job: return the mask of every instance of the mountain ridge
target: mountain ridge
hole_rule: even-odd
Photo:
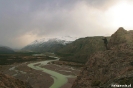
[[[36,40],[30,44],[21,49],[22,50],[32,51],[39,52],[54,52],[58,50],[67,44],[71,43],[73,41],[68,41],[62,40],[55,38],[51,38],[53,39],[45,40],[42,39],[42,41],[38,41]]]
[[[0,54],[6,54],[15,53],[15,51],[9,47],[5,46],[0,46]]]
[[[109,41],[109,44],[110,50],[108,50],[96,52],[88,58],[88,60],[80,73],[80,74],[75,81],[72,87],[73,88],[112,88],[111,86],[112,84],[123,85],[127,84],[128,85],[133,84],[133,58],[133,37],[133,31],[131,34],[131,31],[127,31],[123,28],[120,27],[115,33],[111,35],[111,37]]]
[[[86,58],[90,57],[90,55],[94,53],[94,52],[106,50],[106,49],[105,47],[102,39],[105,37],[101,36],[96,36],[94,37],[90,37],[80,38],[71,43],[59,50],[56,54],[62,57],[60,60],[71,61],[73,62],[84,63],[89,59]],[[110,37],[107,37],[108,40]]]

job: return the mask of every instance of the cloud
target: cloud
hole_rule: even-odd
[[[108,23],[109,25],[109,23],[108,19],[105,14],[106,9],[107,9],[117,1],[115,0],[53,0],[20,0],[0,0],[0,44],[6,45],[14,48],[19,47],[21,48],[36,39],[44,37],[68,36],[84,37],[87,36],[104,35],[113,33],[113,31],[109,29]]]

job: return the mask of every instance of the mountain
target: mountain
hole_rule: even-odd
[[[32,88],[29,84],[19,80],[20,79],[16,79],[10,76],[2,74],[1,72],[0,74],[0,88]]]
[[[74,62],[85,63],[88,59],[86,58],[91,57],[89,56],[95,52],[102,51],[104,51],[106,48],[105,47],[102,39],[105,37],[101,36],[96,36],[94,37],[90,37],[80,38],[72,42],[73,41],[69,41],[61,40],[56,38],[47,40],[45,39],[37,40],[33,42],[29,45],[28,45],[21,50],[23,50],[27,51],[42,52],[53,52],[57,54],[57,55],[62,57],[61,58],[60,60],[70,61]],[[107,37],[108,41],[110,37]]]
[[[29,45],[28,45],[21,50],[29,51],[40,52],[55,52],[65,46],[66,44],[71,43],[71,41],[67,41],[58,39],[56,38],[52,38],[54,39],[45,40],[47,39],[36,40]]]
[[[124,47],[124,45],[126,49],[126,47],[130,48],[128,47],[132,48],[133,48],[133,38],[132,40],[133,36],[133,30],[128,31],[121,27],[113,34],[112,34],[109,45],[109,47],[113,48],[117,48]]]
[[[96,52],[88,58],[88,60],[84,66],[80,74],[75,81],[72,87],[73,88],[111,88],[116,85],[115,84],[119,86],[121,88],[119,85],[124,85],[130,87],[131,87],[131,84],[133,84],[133,31],[127,31],[123,28],[121,27],[113,34],[112,35],[109,41],[109,45],[110,50],[107,50]]]
[[[93,37],[90,37],[80,38],[69,44],[64,47],[63,47],[55,53],[63,58],[60,59],[60,60],[71,61],[75,62],[84,63],[88,60],[88,57],[95,52],[102,51],[106,50],[106,49],[105,47],[102,39],[105,37],[102,36],[97,36]],[[110,37],[107,37],[108,41]]]
[[[0,46],[0,54],[7,54],[14,53],[14,49],[13,51],[11,48],[4,46]]]

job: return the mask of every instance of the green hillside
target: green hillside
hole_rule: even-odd
[[[95,52],[100,51],[106,50],[105,46],[104,45],[103,40],[101,40],[105,37],[100,36],[97,36],[93,37],[87,37],[78,39],[70,44],[69,44],[56,52],[56,54],[62,57],[61,60],[70,61],[81,63],[85,63],[88,59],[87,58],[92,54]],[[109,38],[110,37],[106,38],[109,39]]]
[[[0,54],[8,54],[15,53],[11,48],[3,46],[0,46]]]

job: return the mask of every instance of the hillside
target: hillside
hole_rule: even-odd
[[[0,54],[7,54],[14,53],[14,49],[13,51],[11,48],[3,46],[0,46]]]
[[[7,75],[5,75],[1,73],[0,74],[0,88],[32,88],[29,84],[19,80]]]
[[[96,36],[94,37],[90,37],[82,38],[78,39],[75,41],[60,49],[57,53],[58,55],[62,57],[61,60],[70,61],[82,63],[85,63],[88,59],[89,56],[95,52],[99,51],[103,51],[106,50],[102,39],[105,37],[100,36]],[[108,39],[109,41],[109,36]]]
[[[47,41],[41,41],[43,40],[39,41],[37,40],[32,43],[29,45],[28,45],[21,50],[25,51],[29,51],[40,52],[40,53],[45,52],[50,52],[54,53],[53,52],[57,54],[57,55],[61,57],[61,59],[59,60],[68,61],[81,63],[85,63],[88,59],[87,58],[92,54],[95,52],[99,51],[103,51],[106,50],[105,45],[104,47],[104,43],[102,39],[105,37],[102,36],[96,36],[94,37],[90,37],[80,38],[72,42],[58,39],[54,38],[56,39],[51,39]],[[106,38],[109,40],[109,37]]]
[[[128,31],[121,27],[113,34],[112,35],[109,43],[109,47],[117,49],[125,47],[126,49],[126,47],[131,49],[132,47],[133,49],[133,30]]]
[[[126,85],[130,86],[130,84],[133,84],[133,32],[131,31],[127,31],[121,27],[112,35],[110,40],[109,42],[109,46],[111,50],[102,51],[94,53],[88,60],[84,67],[83,68],[80,74],[75,81],[72,87],[73,88],[112,88],[112,84]]]

